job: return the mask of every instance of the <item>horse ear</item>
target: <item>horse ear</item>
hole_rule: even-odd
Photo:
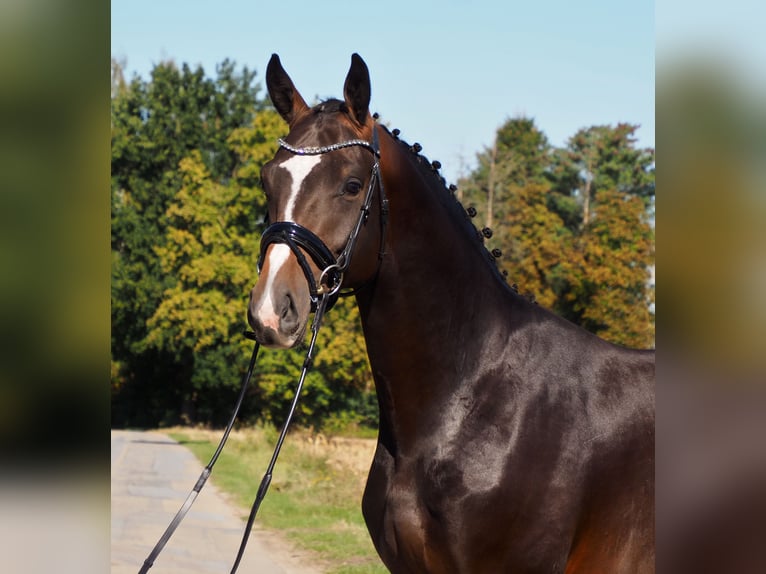
[[[266,82],[269,95],[273,104],[278,112],[288,124],[292,125],[296,118],[309,109],[304,100],[295,87],[292,81],[282,66],[278,55],[273,53],[266,69]]]
[[[344,90],[344,96],[346,103],[354,118],[359,124],[364,125],[369,114],[369,105],[371,92],[369,72],[365,63],[357,53],[353,53],[352,58],[351,65],[345,81]]]

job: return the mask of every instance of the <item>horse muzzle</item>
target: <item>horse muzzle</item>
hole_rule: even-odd
[[[260,279],[252,291],[248,308],[248,321],[253,329],[259,342],[267,347],[288,348],[298,343],[304,335],[309,314],[315,310],[320,297],[327,288],[331,290],[328,300],[327,310],[337,301],[337,291],[343,275],[335,271],[337,266],[335,257],[322,241],[309,230],[293,222],[283,221],[270,225],[263,234],[258,264]],[[309,258],[315,267],[310,264]]]
[[[268,251],[259,280],[251,291],[248,309],[248,321],[255,334],[256,340],[264,346],[274,348],[289,348],[295,346],[303,337],[311,310],[311,301],[308,287],[299,267],[291,256],[289,248],[284,245],[274,245]]]

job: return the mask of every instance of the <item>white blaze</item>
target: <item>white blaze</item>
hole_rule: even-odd
[[[290,248],[284,244],[273,244],[270,248],[267,256],[269,273],[267,277],[260,279],[267,281],[263,291],[264,296],[259,307],[257,314],[263,325],[277,330],[279,325],[279,318],[275,311],[275,304],[273,298],[273,282],[278,272],[292,254]],[[291,174],[291,187],[282,221],[294,222],[294,211],[299,193],[305,179],[322,158],[320,155],[305,156],[295,155],[277,166],[286,170]]]
[[[293,213],[299,192],[305,179],[317,164],[318,166],[323,156],[317,155],[307,156],[295,155],[280,164],[279,167],[285,169],[290,173],[292,182],[290,195],[285,210],[283,221],[293,221]]]

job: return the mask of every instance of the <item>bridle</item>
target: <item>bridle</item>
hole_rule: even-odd
[[[350,265],[352,255],[361,229],[368,219],[376,185],[379,190],[381,209],[381,243],[378,265],[383,258],[386,225],[388,213],[388,201],[385,196],[379,165],[380,155],[377,128],[374,126],[372,142],[356,139],[320,147],[296,148],[279,138],[279,146],[297,155],[318,155],[353,146],[360,146],[371,151],[375,157],[366,194],[357,220],[342,251],[336,258],[322,240],[311,231],[294,222],[282,221],[269,225],[262,236],[258,265],[260,271],[268,246],[275,243],[283,243],[289,246],[299,262],[309,284],[312,310],[314,317],[311,327],[312,334],[293,399],[270,461],[260,483],[231,572],[235,574],[242,558],[257,513],[271,483],[273,471],[295,411],[308,370],[312,364],[315,345],[324,314],[337,301],[344,275]],[[219,445],[184,502],[140,568],[139,574],[146,574],[190,509],[211,473],[232,429],[250,382],[260,346],[256,341],[234,410]],[[321,271],[318,281],[307,263],[304,250]],[[244,334],[255,341],[255,334],[249,331]]]
[[[369,217],[375,188],[379,190],[381,210],[381,244],[379,254],[379,265],[383,255],[385,234],[388,212],[388,204],[380,172],[380,152],[377,125],[373,129],[372,143],[361,139],[354,139],[324,146],[310,147],[295,147],[281,139],[277,139],[280,147],[296,155],[319,155],[354,146],[362,147],[372,152],[375,159],[371,172],[365,197],[357,220],[349,235],[345,246],[337,258],[321,239],[310,230],[293,221],[281,221],[273,223],[267,227],[262,236],[257,268],[260,273],[268,247],[273,244],[286,244],[295,256],[308,282],[311,301],[311,310],[315,311],[320,298],[324,293],[328,294],[327,307],[328,311],[336,302],[339,296],[352,293],[340,293],[344,275],[350,265],[353,252],[361,230]],[[306,257],[306,253],[321,271],[317,281]]]

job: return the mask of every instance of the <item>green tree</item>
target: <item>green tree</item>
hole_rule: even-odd
[[[650,269],[654,261],[654,233],[651,222],[653,216],[655,189],[654,150],[637,148],[635,134],[638,126],[622,123],[615,126],[596,126],[579,130],[569,141],[567,147],[554,155],[555,193],[551,203],[574,234],[573,250],[567,260],[566,284],[561,286],[557,310],[563,315],[611,341],[627,345],[644,347],[652,344],[654,337],[654,321],[651,309],[654,299],[653,286],[649,284]]]
[[[537,301],[550,308],[556,308],[562,255],[570,248],[571,236],[557,212],[548,208],[552,182],[549,173],[553,150],[544,133],[539,130],[532,119],[523,117],[508,120],[498,130],[492,148],[478,155],[478,167],[470,177],[461,183],[467,202],[477,207],[479,228],[490,228],[484,232],[490,245],[500,247],[502,255],[498,262],[499,269],[524,293],[534,295]]]
[[[654,150],[636,148],[634,135],[637,127],[627,124],[596,126],[578,131],[563,149],[554,149],[530,118],[516,118],[508,121],[499,128],[492,148],[478,155],[478,168],[461,183],[466,201],[477,208],[480,228],[491,223],[490,245],[499,247],[504,254],[497,264],[511,282],[519,284],[521,293],[533,294],[537,301],[561,315],[614,342],[636,346],[646,346],[652,343],[654,326],[650,306],[653,302],[653,288],[648,284],[649,269],[653,262],[654,233],[650,223],[654,204]]]
[[[345,426],[349,425],[372,427],[377,427],[378,409],[373,380],[367,355],[365,341],[355,300],[349,297],[340,299],[327,316],[324,330],[320,332],[318,340],[319,351],[315,363],[316,370],[321,374],[326,383],[330,399],[322,419],[322,426]]]
[[[654,149],[637,149],[635,133],[639,126],[621,123],[616,126],[594,126],[582,129],[569,139],[567,147],[556,151],[552,168],[557,190],[563,197],[576,201],[579,208],[577,216],[572,217],[571,203],[562,203],[562,215],[573,227],[589,225],[599,191],[611,189],[619,193],[639,197],[650,212],[653,208],[655,189],[654,166]]]
[[[553,310],[558,310],[560,293],[565,270],[562,266],[572,248],[572,235],[558,215],[549,208],[548,199],[551,187],[547,184],[536,183],[523,186],[511,185],[508,199],[513,208],[504,219],[504,228],[500,238],[503,243],[503,256],[498,263],[501,270],[519,286],[520,292],[534,297],[537,302]]]
[[[469,177],[460,182],[464,201],[475,206],[480,216],[479,221],[488,227],[503,226],[505,219],[513,208],[513,202],[509,200],[513,189],[530,184],[544,184],[549,182],[546,174],[550,161],[551,147],[545,135],[536,127],[533,119],[522,117],[507,120],[497,131],[493,145],[477,155],[478,166]]]
[[[646,211],[640,197],[622,194],[613,189],[598,191],[595,196],[597,206],[587,226],[577,238],[571,259],[566,264],[570,271],[568,279],[570,289],[565,296],[571,310],[581,325],[608,340],[628,346],[645,347],[652,343],[654,336],[654,323],[650,307],[654,300],[653,286],[648,285],[649,264],[653,259],[653,232],[646,218]]]
[[[233,392],[220,392],[228,387],[236,387],[243,371],[248,341],[241,336],[245,327],[244,312],[250,287],[254,281],[254,264],[259,232],[255,213],[263,212],[263,201],[255,188],[243,187],[233,180],[224,185],[212,179],[197,150],[180,162],[179,168],[182,178],[182,187],[166,212],[168,223],[165,240],[155,248],[163,273],[176,278],[174,284],[166,289],[154,313],[147,321],[148,332],[142,347],[156,349],[172,355],[177,363],[190,363],[189,380],[181,389],[187,415],[192,419],[215,420],[216,416],[225,417]]]
[[[245,69],[238,73],[233,63],[227,61],[218,66],[216,79],[207,78],[200,66],[195,71],[184,64],[180,69],[169,61],[155,66],[148,81],[136,77],[125,83],[121,63],[112,61],[111,139],[112,171],[111,183],[112,237],[112,369],[113,419],[116,423],[152,424],[177,417],[184,399],[179,390],[191,374],[192,360],[145,344],[148,319],[154,315],[166,291],[176,284],[177,278],[163,270],[156,247],[163,247],[166,237],[166,210],[182,185],[181,161],[195,151],[212,178],[218,181],[228,181],[238,160],[236,151],[228,147],[227,140],[235,129],[248,125],[265,103],[258,98],[259,86],[253,84],[255,74]]]

